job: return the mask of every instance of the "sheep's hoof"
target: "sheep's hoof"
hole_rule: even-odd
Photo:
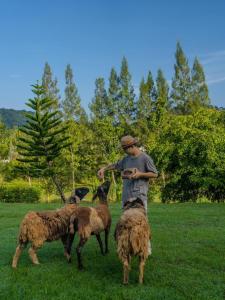
[[[39,265],[41,264],[37,261],[32,263],[35,265]]]
[[[79,271],[84,271],[84,269],[83,265],[79,265],[78,267]]]
[[[74,227],[70,228],[70,234],[73,235],[74,233],[74,228],[72,228]]]
[[[69,264],[71,262],[71,258],[70,254],[66,251],[65,250],[64,255],[66,258]]]
[[[72,262],[72,260],[70,256],[68,259],[67,257],[67,262],[70,263]]]
[[[124,281],[123,284],[124,285],[128,285],[128,281]]]

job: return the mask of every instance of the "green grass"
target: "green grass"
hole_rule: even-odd
[[[85,270],[81,272],[77,271],[76,259],[73,246],[73,259],[72,264],[67,264],[63,255],[63,250],[60,242],[47,243],[39,250],[38,254],[41,265],[34,267],[30,261],[26,249],[23,253],[16,270],[11,269],[11,261],[14,253],[19,224],[25,213],[30,210],[40,210],[57,208],[60,204],[0,204],[0,299],[82,299],[132,299],[136,300],[163,299],[225,299],[225,204],[149,204],[149,218],[151,223],[153,236],[152,244],[153,248],[153,254],[148,260],[145,271],[145,281],[142,287],[137,284],[138,273],[137,260],[133,260],[129,286],[121,285],[122,275],[122,266],[117,257],[113,235],[115,224],[121,214],[120,205],[116,204],[111,206],[113,223],[110,238],[110,254],[104,257],[100,255],[97,242],[93,236],[84,247],[83,256]]]

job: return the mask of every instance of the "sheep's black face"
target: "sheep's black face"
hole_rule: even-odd
[[[86,187],[83,187],[75,189],[75,195],[79,197],[81,201],[83,198],[84,198],[89,191],[90,190]]]
[[[110,182],[109,181],[105,181],[98,189],[100,188],[100,191],[99,192],[106,195],[106,197],[109,191],[110,186]]]
[[[98,196],[100,200],[103,201],[107,201],[107,197],[109,190],[110,186],[110,182],[109,181],[105,181],[104,183],[97,188],[97,193],[94,195],[92,200],[95,200]]]
[[[77,203],[82,200],[89,191],[89,189],[85,187],[83,187],[79,188],[75,189],[75,190],[71,196],[69,200],[69,203]]]

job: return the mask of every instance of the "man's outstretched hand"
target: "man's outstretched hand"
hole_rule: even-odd
[[[97,174],[99,178],[100,179],[104,179],[104,172],[105,172],[104,168],[101,168],[97,173]]]

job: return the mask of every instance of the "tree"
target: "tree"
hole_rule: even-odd
[[[95,95],[89,107],[92,113],[93,118],[103,118],[108,115],[108,101],[107,92],[105,88],[105,83],[104,78],[100,78],[102,77],[98,78],[97,78],[95,82],[96,87],[95,88]]]
[[[109,111],[108,115],[114,117],[114,121],[117,125],[119,122],[119,78],[114,68],[112,68],[110,74],[109,80],[108,97]]]
[[[156,95],[156,99],[154,103],[154,107],[155,119],[156,124],[160,123],[161,119],[163,118],[165,114],[169,109],[169,87],[167,82],[163,74],[162,70],[159,69],[157,74],[156,83],[157,88]]]
[[[68,64],[65,71],[66,88],[65,89],[65,98],[62,102],[62,106],[64,114],[64,119],[68,120],[72,119],[78,122],[81,122],[88,119],[84,110],[81,106],[81,100],[76,86],[73,79],[73,72],[71,67],[70,64]]]
[[[128,63],[125,57],[123,57],[122,61],[120,74],[119,81],[119,88],[120,86],[119,96],[118,109],[119,117],[123,120],[128,124],[129,124],[135,119],[136,115],[135,98],[134,89],[131,82],[131,75],[129,71],[128,64]]]
[[[225,158],[225,128],[222,122],[222,113],[213,109],[201,108],[193,114],[185,115],[173,115],[173,118],[166,113],[166,117],[160,125],[161,129],[159,133],[152,134],[147,141],[147,150],[151,152],[152,156],[160,174],[165,174],[165,181],[162,190],[162,201],[178,200],[182,202],[189,201],[196,201],[201,197],[206,197],[215,201],[224,201],[225,189],[224,182],[225,170],[225,166],[223,162]]]
[[[174,77],[172,81],[172,90],[171,97],[173,101],[173,105],[175,106],[175,111],[179,113],[185,114],[189,113],[189,105],[192,99],[191,86],[190,67],[189,69],[188,61],[179,42],[178,41],[175,56],[176,60],[176,64],[174,65],[175,73]]]
[[[52,107],[54,100],[48,97],[44,97],[45,91],[44,87],[38,84],[32,86],[32,91],[34,94],[34,99],[29,99],[26,105],[34,111],[26,114],[27,120],[26,124],[19,129],[24,135],[19,137],[19,142],[17,145],[19,156],[16,160],[29,165],[29,173],[36,177],[50,177],[53,181],[64,203],[66,200],[60,183],[55,172],[55,160],[61,155],[61,150],[69,146],[68,138],[65,134],[67,127],[62,126],[61,116],[57,110],[49,113],[49,108]],[[17,167],[22,173],[24,170],[23,165]]]
[[[208,89],[205,79],[205,76],[204,71],[202,66],[197,58],[195,58],[192,71],[192,79],[191,83],[192,87],[192,99],[193,99],[191,104],[192,110],[201,106],[208,106],[210,105],[210,101]]]
[[[145,83],[144,77],[141,81],[139,89],[140,93],[139,92],[139,97],[137,103],[137,118],[140,119],[145,119],[149,121],[151,117],[152,112],[152,108],[153,102],[155,99],[155,90],[154,81],[151,73],[149,70],[148,76],[146,81]]]
[[[60,97],[59,94],[59,90],[57,86],[57,78],[53,79],[52,77],[53,77],[50,65],[46,62],[45,64],[44,71],[42,78],[42,85],[44,89],[43,97],[44,97],[48,98],[52,100],[52,104],[51,107],[48,108],[52,109],[59,109],[59,101]]]

